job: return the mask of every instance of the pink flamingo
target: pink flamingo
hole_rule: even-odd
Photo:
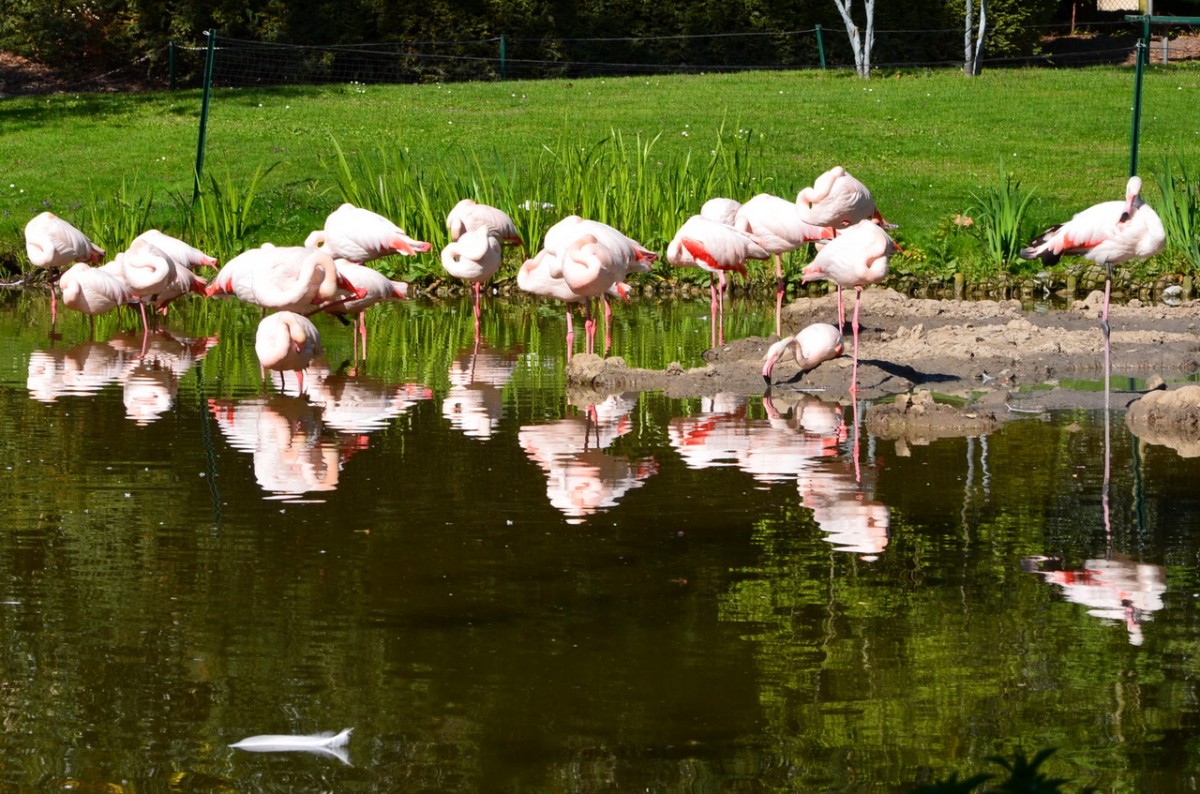
[[[216,266],[220,263],[217,258],[211,256],[183,241],[152,228],[138,236],[132,243],[146,242],[154,246],[175,265],[186,267],[190,269],[207,266]]]
[[[280,310],[306,314],[319,310],[322,304],[346,298],[348,293],[359,299],[364,294],[340,275],[330,255],[323,250],[294,247],[271,248],[274,256],[250,269],[250,291],[249,302],[268,310]]]
[[[870,191],[863,183],[851,175],[841,166],[835,166],[818,177],[812,186],[801,189],[796,200],[802,219],[813,225],[846,228],[866,219],[871,219],[883,226],[889,226],[880,215]]]
[[[779,340],[768,349],[762,373],[765,382],[769,386],[772,381],[772,372],[778,360],[790,350],[801,373],[810,371],[825,361],[841,356],[845,350],[841,331],[832,325],[825,323],[815,323],[806,327],[796,334]]]
[[[725,274],[728,270],[746,275],[745,262],[749,259],[766,260],[772,255],[756,242],[754,238],[730,225],[695,214],[685,222],[668,245],[667,260],[676,267],[697,266],[710,274],[710,313],[712,324],[712,345],[723,344],[723,298]]]
[[[1163,250],[1165,243],[1165,233],[1161,220],[1155,211],[1140,199],[1142,180],[1134,175],[1127,182],[1125,201],[1107,201],[1092,206],[1077,213],[1067,222],[1050,227],[1019,253],[1022,259],[1040,258],[1046,266],[1052,266],[1064,255],[1080,255],[1106,268],[1106,280],[1102,319],[1102,329],[1107,340],[1109,333],[1109,310],[1113,266],[1134,259],[1145,259]]]
[[[442,250],[441,259],[444,268],[450,275],[471,283],[474,299],[475,334],[478,339],[480,335],[481,298],[482,283],[492,278],[499,269],[502,261],[501,238],[493,234],[487,226],[479,225],[468,231],[464,231]]]
[[[776,333],[781,333],[782,303],[785,287],[782,271],[781,254],[796,250],[809,242],[832,239],[835,234],[834,228],[815,226],[804,221],[796,204],[776,196],[764,193],[755,196],[741,206],[737,211],[734,224],[736,228],[753,236],[765,250],[773,254],[776,267]]]
[[[63,303],[69,308],[88,315],[90,336],[94,336],[94,318],[119,306],[137,302],[136,298],[122,282],[110,274],[81,262],[64,271],[59,279],[59,286],[63,295]]]
[[[335,264],[339,276],[343,278],[358,292],[362,293],[361,297],[331,302],[322,307],[322,311],[336,316],[357,315],[357,321],[354,326],[355,334],[355,352],[358,353],[358,339],[361,338],[362,356],[366,358],[367,340],[367,330],[365,320],[365,309],[383,301],[408,299],[408,283],[392,280],[372,268],[339,260]]]
[[[303,392],[303,370],[309,366],[313,357],[321,352],[321,342],[318,330],[308,318],[290,311],[280,311],[262,318],[256,331],[255,350],[265,377],[266,370],[297,372],[299,390]]]
[[[871,220],[864,220],[842,232],[817,253],[812,262],[804,268],[802,281],[827,280],[840,286],[855,288],[855,308],[852,323],[854,342],[851,394],[857,393],[857,368],[859,345],[859,310],[862,288],[867,285],[879,283],[887,276],[890,255],[899,250],[885,230]]]
[[[471,199],[462,199],[448,214],[446,223],[451,242],[458,241],[464,234],[482,227],[491,235],[495,237],[502,243],[524,245],[512,218],[502,210],[485,204],[478,203]]]
[[[312,232],[305,241],[305,246],[310,248],[319,247],[332,257],[344,259],[353,263],[360,264],[393,254],[412,255],[429,251],[431,247],[430,243],[416,240],[387,218],[372,211],[344,203],[327,217],[323,229]]]
[[[99,263],[105,255],[105,250],[97,246],[81,231],[68,222],[47,211],[36,216],[26,224],[24,231],[28,259],[35,266],[51,272],[51,317],[53,326],[57,315],[57,303],[53,283],[61,270],[78,262]]]
[[[525,261],[519,270],[517,276],[518,287],[529,293],[566,302],[566,346],[568,359],[572,356],[574,335],[571,304],[582,303],[588,300],[587,296],[575,292],[567,283],[563,276],[562,266],[557,255],[544,248],[533,258]],[[614,285],[607,294],[622,298],[627,297],[629,287],[622,282]],[[592,326],[593,338],[587,340],[587,352],[594,352],[594,326]]]
[[[146,239],[139,238],[134,241],[130,248],[103,268],[119,268],[122,280],[138,299],[144,329],[148,334],[149,328],[146,305],[165,311],[165,307],[181,296],[189,293],[206,294],[208,284],[203,278],[195,274],[184,265],[179,264]]]

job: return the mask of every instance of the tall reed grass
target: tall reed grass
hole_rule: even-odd
[[[1160,192],[1160,198],[1155,207],[1163,223],[1167,238],[1167,251],[1179,260],[1185,261],[1193,272],[1200,269],[1200,187],[1195,180],[1196,173],[1180,158],[1176,158],[1175,166],[1169,158],[1163,158],[1160,166],[1153,175]]]
[[[985,249],[993,264],[1003,271],[1012,270],[1015,264],[1022,262],[1018,255],[1021,248],[1029,240],[1025,227],[1025,215],[1035,191],[1022,191],[1020,180],[1001,165],[998,182],[977,193],[972,193],[972,197],[976,203],[971,210],[985,242]]]

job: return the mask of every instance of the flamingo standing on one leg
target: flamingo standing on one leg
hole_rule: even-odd
[[[462,199],[448,214],[446,224],[451,241],[458,241],[462,235],[481,227],[485,228],[502,243],[524,245],[513,220],[507,213],[489,205],[478,203],[471,199]]]
[[[746,233],[740,231],[729,225],[697,215],[686,220],[668,246],[667,261],[678,267],[696,266],[710,274],[710,314],[712,322],[712,345],[723,344],[723,289],[725,272],[732,271],[745,275],[745,263],[747,259],[766,260],[772,255]],[[715,279],[720,276],[720,290]]]
[[[817,226],[829,226],[836,230],[850,227],[869,218],[885,228],[895,228],[880,215],[870,190],[860,181],[851,175],[841,166],[835,166],[815,179],[813,186],[802,189],[797,196],[796,202],[803,220]],[[842,288],[838,285],[839,328],[844,326],[844,309]]]
[[[491,233],[488,227],[481,225],[460,234],[442,250],[441,259],[444,268],[449,274],[472,284],[474,301],[475,335],[477,340],[480,336],[481,298],[482,283],[490,279],[500,268],[502,261],[501,239]]]
[[[321,352],[321,342],[318,330],[308,318],[290,311],[281,311],[263,317],[256,331],[255,350],[265,377],[266,370],[280,371],[297,371],[298,390],[303,392],[303,370],[309,366],[313,357]]]
[[[61,270],[78,262],[99,263],[105,255],[105,251],[97,246],[81,231],[68,222],[47,211],[36,216],[27,223],[24,230],[27,254],[31,264],[51,272],[51,318],[53,326],[57,315],[57,302],[54,290],[54,282]]]
[[[785,287],[782,273],[781,254],[796,250],[809,242],[832,239],[835,235],[834,228],[815,226],[804,221],[795,203],[771,194],[758,194],[742,205],[736,212],[735,227],[741,231],[751,234],[765,250],[773,254],[776,267],[776,333],[781,333],[782,304]]]
[[[815,323],[806,327],[796,334],[779,340],[768,349],[762,373],[767,386],[771,384],[772,372],[779,359],[790,350],[801,373],[809,371],[825,361],[841,356],[844,352],[844,344],[841,330],[827,323]]]
[[[1163,250],[1165,243],[1165,233],[1161,220],[1155,211],[1140,199],[1142,180],[1135,175],[1128,180],[1125,200],[1102,202],[1076,213],[1069,221],[1050,227],[1019,253],[1022,259],[1040,258],[1046,266],[1052,266],[1064,255],[1080,255],[1106,268],[1105,293],[1102,316],[1102,328],[1106,339],[1110,333],[1108,322],[1113,266],[1134,259],[1145,259]]]
[[[358,292],[362,292],[361,297],[331,302],[323,306],[321,311],[341,317],[348,315],[357,315],[357,321],[354,326],[355,344],[355,354],[358,355],[359,345],[358,340],[361,339],[362,357],[366,358],[367,344],[367,331],[365,319],[365,312],[367,308],[383,301],[408,299],[408,283],[391,280],[381,273],[369,267],[338,260],[335,264],[339,277],[343,278]]]
[[[844,287],[854,287],[856,291],[854,313],[852,323],[854,342],[851,393],[857,394],[857,368],[859,344],[859,308],[862,290],[865,285],[878,283],[886,277],[890,255],[899,249],[882,227],[870,220],[864,220],[842,232],[817,253],[813,260],[803,271],[803,283],[815,280],[827,280]]]

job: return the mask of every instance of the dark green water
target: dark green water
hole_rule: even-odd
[[[51,341],[42,296],[19,295],[0,303],[0,454],[3,524],[0,540],[0,790],[160,791],[679,790],[904,791],[916,782],[997,769],[986,756],[1059,747],[1047,771],[1107,791],[1193,791],[1200,787],[1199,464],[1133,438],[1114,411],[1107,525],[1103,500],[1104,415],[1085,412],[1015,420],[988,438],[952,439],[904,448],[854,432],[851,409],[816,399],[765,406],[761,396],[674,400],[650,392],[584,402],[563,389],[562,310],[543,305],[488,305],[484,349],[474,353],[463,304],[414,302],[375,311],[368,361],[353,362],[349,329],[323,321],[329,368],[308,374],[305,397],[259,382],[252,344],[255,315],[232,306],[191,308],[170,318],[177,339],[157,338],[139,360],[140,337],[103,323],[89,346],[86,323],[67,317]],[[708,339],[706,304],[637,304],[619,309],[613,349],[634,364],[697,363]],[[307,734],[353,727],[345,763],[330,755],[243,752],[227,745],[255,734]],[[767,332],[772,307],[740,306],[728,335]]]

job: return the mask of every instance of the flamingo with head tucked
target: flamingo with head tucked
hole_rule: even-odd
[[[47,211],[36,216],[25,225],[24,233],[28,258],[34,266],[51,271],[51,313],[52,325],[56,319],[57,305],[53,283],[61,271],[77,262],[98,263],[104,258],[105,251],[96,245],[81,231],[68,222]]]
[[[745,274],[745,263],[748,259],[765,260],[772,256],[753,237],[727,224],[695,214],[685,222],[668,245],[667,260],[676,267],[698,267],[710,274],[710,311],[713,347],[723,343],[723,298],[725,273],[730,271]]]
[[[820,250],[803,272],[803,283],[824,279],[843,287],[854,287],[856,291],[854,313],[852,322],[854,346],[851,393],[857,393],[857,367],[859,343],[859,307],[863,286],[881,282],[888,273],[889,257],[899,250],[886,231],[872,220],[864,220],[843,231]]]
[[[312,232],[305,241],[305,246],[312,248],[318,247],[335,259],[340,258],[358,264],[394,254],[412,255],[429,251],[431,247],[430,243],[417,240],[409,236],[404,230],[382,215],[349,203],[344,203],[327,216],[323,229]]]
[[[491,233],[488,227],[481,225],[460,234],[442,250],[441,259],[444,269],[452,276],[471,283],[474,300],[475,334],[477,339],[480,333],[481,299],[482,283],[492,278],[499,269],[502,263],[501,239]]]
[[[740,206],[736,214],[734,224],[736,228],[753,236],[762,247],[773,255],[776,267],[776,333],[781,333],[782,304],[785,287],[782,273],[781,254],[796,250],[807,243],[834,238],[835,232],[834,228],[817,226],[804,221],[796,204],[783,198],[764,193],[755,196]]]
[[[120,306],[136,302],[138,300],[121,281],[110,274],[80,261],[65,271],[59,279],[59,286],[63,295],[63,302],[67,307],[88,315],[90,336],[94,336],[94,318]]]

